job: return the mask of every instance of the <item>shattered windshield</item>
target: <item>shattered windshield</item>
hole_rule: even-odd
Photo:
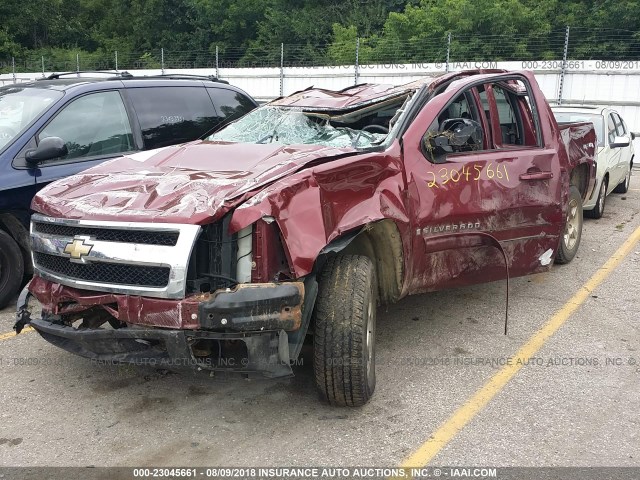
[[[345,125],[333,125],[328,115],[319,113],[305,112],[301,108],[289,107],[280,107],[266,105],[251,112],[237,121],[228,125],[208,138],[211,141],[222,141],[240,143],[274,143],[286,145],[299,144],[308,144],[337,147],[367,148],[380,144],[386,137],[388,133],[388,128],[380,125],[367,125],[360,129],[352,128]]]
[[[0,89],[0,149],[12,141],[18,134],[22,130],[29,125],[47,108],[53,103],[63,96],[62,92],[48,89],[32,88],[28,88],[17,86],[7,86]]]

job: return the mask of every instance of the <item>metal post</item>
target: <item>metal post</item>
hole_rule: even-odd
[[[16,58],[12,57],[12,70],[13,82],[14,84],[17,83],[15,67],[15,59]]]
[[[79,53],[77,53],[76,56],[76,69],[77,77],[80,77],[79,71],[80,71],[79,57]]]
[[[45,67],[44,56],[41,56],[42,75],[43,78],[45,78]]]
[[[119,52],[115,51],[115,71],[118,72],[118,53]]]
[[[280,72],[280,97],[284,96],[284,47],[282,42],[281,45],[281,51]]]
[[[563,56],[562,68],[560,77],[560,81],[558,95],[558,105],[562,105],[563,91],[564,81],[567,68],[567,61],[569,40],[570,28],[568,25],[566,29],[564,49]]]
[[[161,72],[163,76],[165,72],[164,65],[164,50],[165,49],[161,48]]]
[[[355,83],[353,84],[357,85],[359,80],[359,57],[360,39],[358,36],[356,39],[356,45],[355,66],[355,79],[354,77]]]
[[[447,42],[446,61],[446,72],[449,72],[450,55],[451,41],[451,32],[448,33]]]
[[[215,53],[215,62],[216,74],[216,78],[220,79],[219,70],[219,48],[220,47],[216,46]]]

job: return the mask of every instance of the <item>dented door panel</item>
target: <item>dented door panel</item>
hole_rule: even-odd
[[[523,275],[548,269],[557,246],[563,222],[561,198],[562,184],[557,149],[538,147],[510,147],[483,151],[448,154],[444,163],[431,163],[421,144],[426,129],[450,102],[477,81],[472,80],[459,83],[431,101],[418,116],[405,135],[404,140],[411,217],[414,223],[412,244],[414,259],[408,292],[426,291],[492,279],[504,278],[507,274],[506,267],[496,269],[496,265],[502,265],[501,253],[493,246],[446,249],[448,237],[450,245],[457,245],[457,236],[483,231],[499,241],[507,256],[510,276]],[[484,148],[491,145],[491,133],[499,130],[495,102],[490,92],[489,101],[494,120],[492,128],[487,129],[486,116],[481,118],[484,129]],[[445,246],[435,253],[430,245],[436,240]]]

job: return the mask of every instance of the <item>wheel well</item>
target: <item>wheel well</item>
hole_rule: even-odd
[[[393,303],[399,299],[402,287],[403,269],[404,265],[402,241],[399,230],[392,220],[383,220],[366,225],[341,251],[341,253],[368,256],[375,264],[378,281],[378,296],[381,303]]]
[[[25,274],[33,274],[30,253],[29,232],[19,219],[9,213],[0,213],[0,228],[10,235],[16,242],[23,253]]]
[[[582,164],[575,167],[571,173],[570,181],[570,185],[573,185],[577,187],[583,199],[584,199],[587,193],[589,174],[588,165]]]

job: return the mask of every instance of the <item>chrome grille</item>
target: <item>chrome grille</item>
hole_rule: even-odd
[[[34,230],[39,233],[58,236],[73,237],[77,235],[88,236],[96,240],[115,242],[147,244],[152,245],[158,245],[175,246],[179,236],[179,232],[172,232],[136,230],[109,229],[72,226],[53,223],[34,223]]]
[[[190,256],[201,230],[198,225],[144,222],[124,222],[60,219],[34,214],[31,220],[31,238],[35,275],[65,285],[81,289],[162,298],[184,298],[186,293],[187,271]]]
[[[36,252],[33,257],[39,267],[57,275],[72,279],[87,281],[145,287],[152,287],[156,288],[168,286],[171,268],[167,267],[144,266],[108,263],[91,263],[87,264],[70,262],[69,258]]]

